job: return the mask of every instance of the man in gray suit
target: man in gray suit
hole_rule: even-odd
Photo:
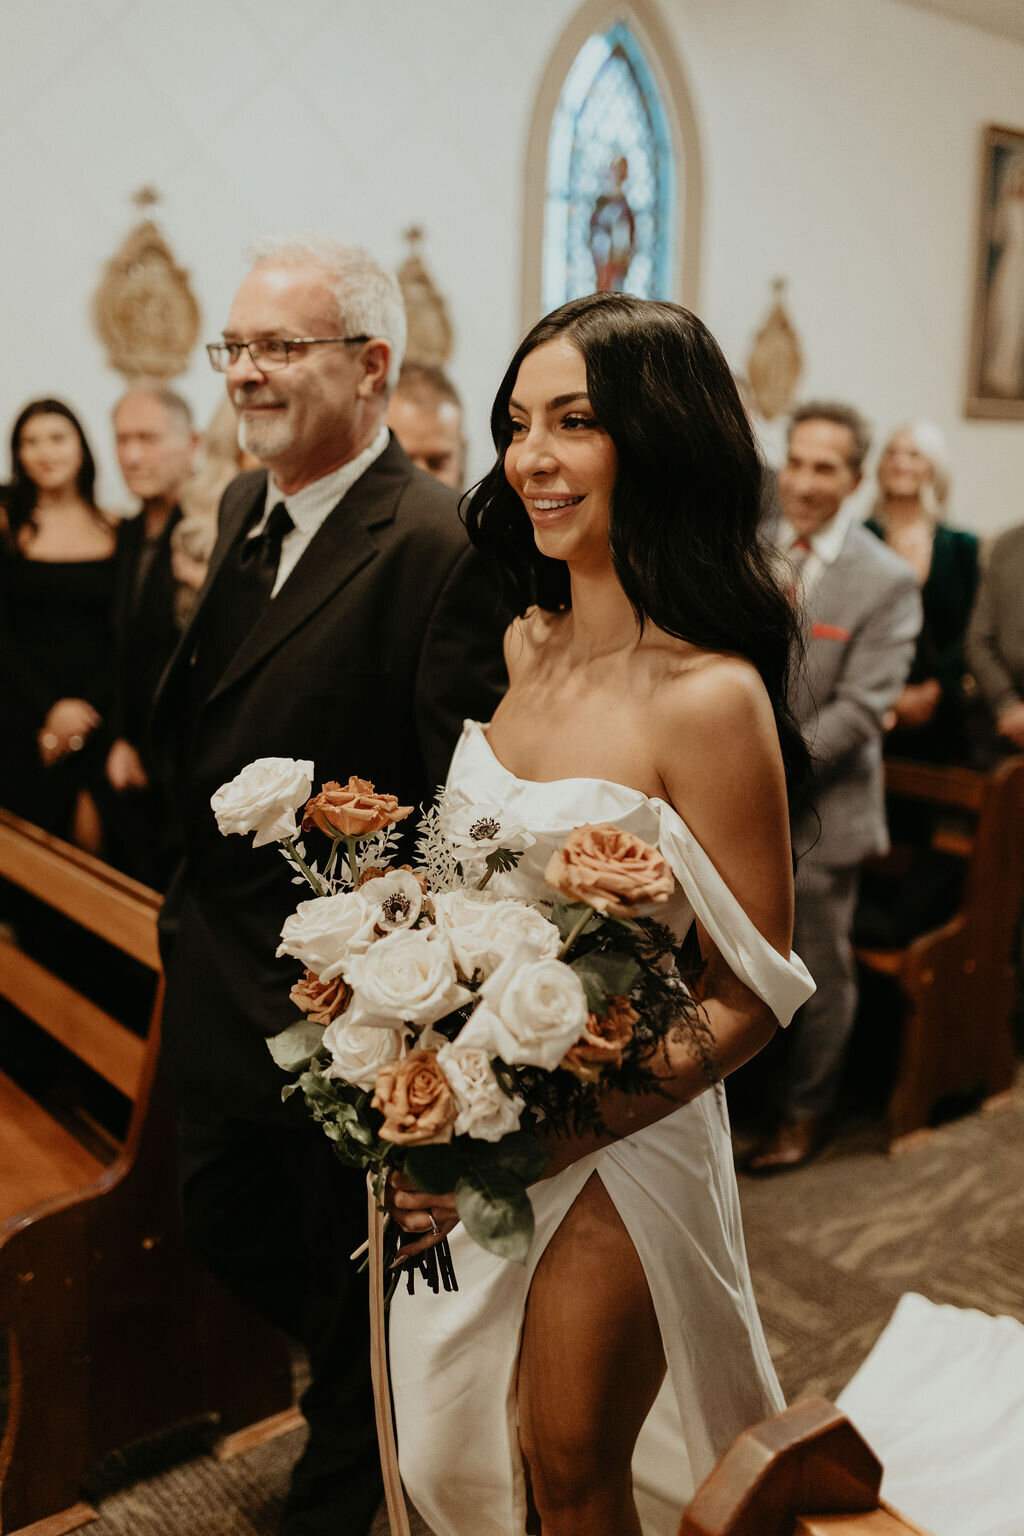
[[[790,423],[787,460],[778,477],[782,511],[771,531],[804,621],[806,661],[795,677],[791,703],[813,756],[816,815],[793,829],[798,856],[794,946],[811,971],[818,989],[795,1020],[781,1125],[748,1159],[749,1168],[766,1173],[800,1165],[820,1146],[837,1093],[844,1052],[853,1025],[857,996],[851,932],[862,861],[888,850],[881,743],[885,719],[909,672],[922,615],[919,588],[912,568],[863,527],[848,499],[859,484],[870,438],[860,414],[845,405],[814,403],[797,410]]]

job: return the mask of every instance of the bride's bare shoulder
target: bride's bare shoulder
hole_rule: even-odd
[[[698,650],[688,646],[685,652],[678,652],[668,661],[660,681],[656,714],[659,732],[671,740],[681,733],[711,733],[725,740],[748,741],[751,736],[774,740],[776,735],[774,712],[763,681],[755,666],[740,655]]]
[[[564,628],[566,615],[533,606],[509,624],[504,637],[504,653],[510,679],[515,671],[529,666],[541,651],[547,649],[559,636]]]

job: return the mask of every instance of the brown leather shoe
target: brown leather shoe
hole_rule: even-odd
[[[818,1116],[782,1124],[774,1134],[756,1147],[746,1163],[748,1172],[767,1174],[796,1168],[807,1162],[820,1148],[825,1138],[824,1121]]]

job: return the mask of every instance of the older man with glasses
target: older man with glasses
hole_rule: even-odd
[[[464,716],[489,717],[503,687],[500,610],[461,527],[454,493],[414,467],[384,424],[402,356],[406,320],[396,279],[360,250],[305,237],[259,243],[219,340],[207,348],[238,413],[240,443],[266,467],[240,476],[226,490],[207,579],[158,698],[153,735],[179,804],[187,857],[165,906],[167,969],[164,1057],[180,1106],[182,1203],[187,1230],[215,1273],[308,1348],[313,1381],[302,1402],[311,1434],[293,1479],[281,1529],[290,1536],[366,1536],[380,1495],[368,1362],[366,1286],[347,1257],[365,1237],[365,1192],[360,1175],[343,1167],[294,1099],[281,1104],[282,1079],[265,1043],[294,1020],[288,993],[299,972],[273,957],[282,923],[297,900],[289,869],[275,849],[218,835],[210,795],[256,757],[311,759],[321,780],[358,774],[411,804],[426,799],[443,777]]]

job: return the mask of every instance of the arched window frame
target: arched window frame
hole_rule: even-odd
[[[565,78],[588,38],[617,24],[626,27],[636,40],[659,91],[670,133],[678,178],[674,209],[672,298],[696,309],[700,290],[701,219],[703,195],[700,140],[689,88],[671,37],[651,0],[629,0],[629,4],[608,0],[587,0],[566,28],[553,51],[539,89],[532,119],[525,169],[522,322],[526,330],[543,314],[543,250],[549,141]]]

